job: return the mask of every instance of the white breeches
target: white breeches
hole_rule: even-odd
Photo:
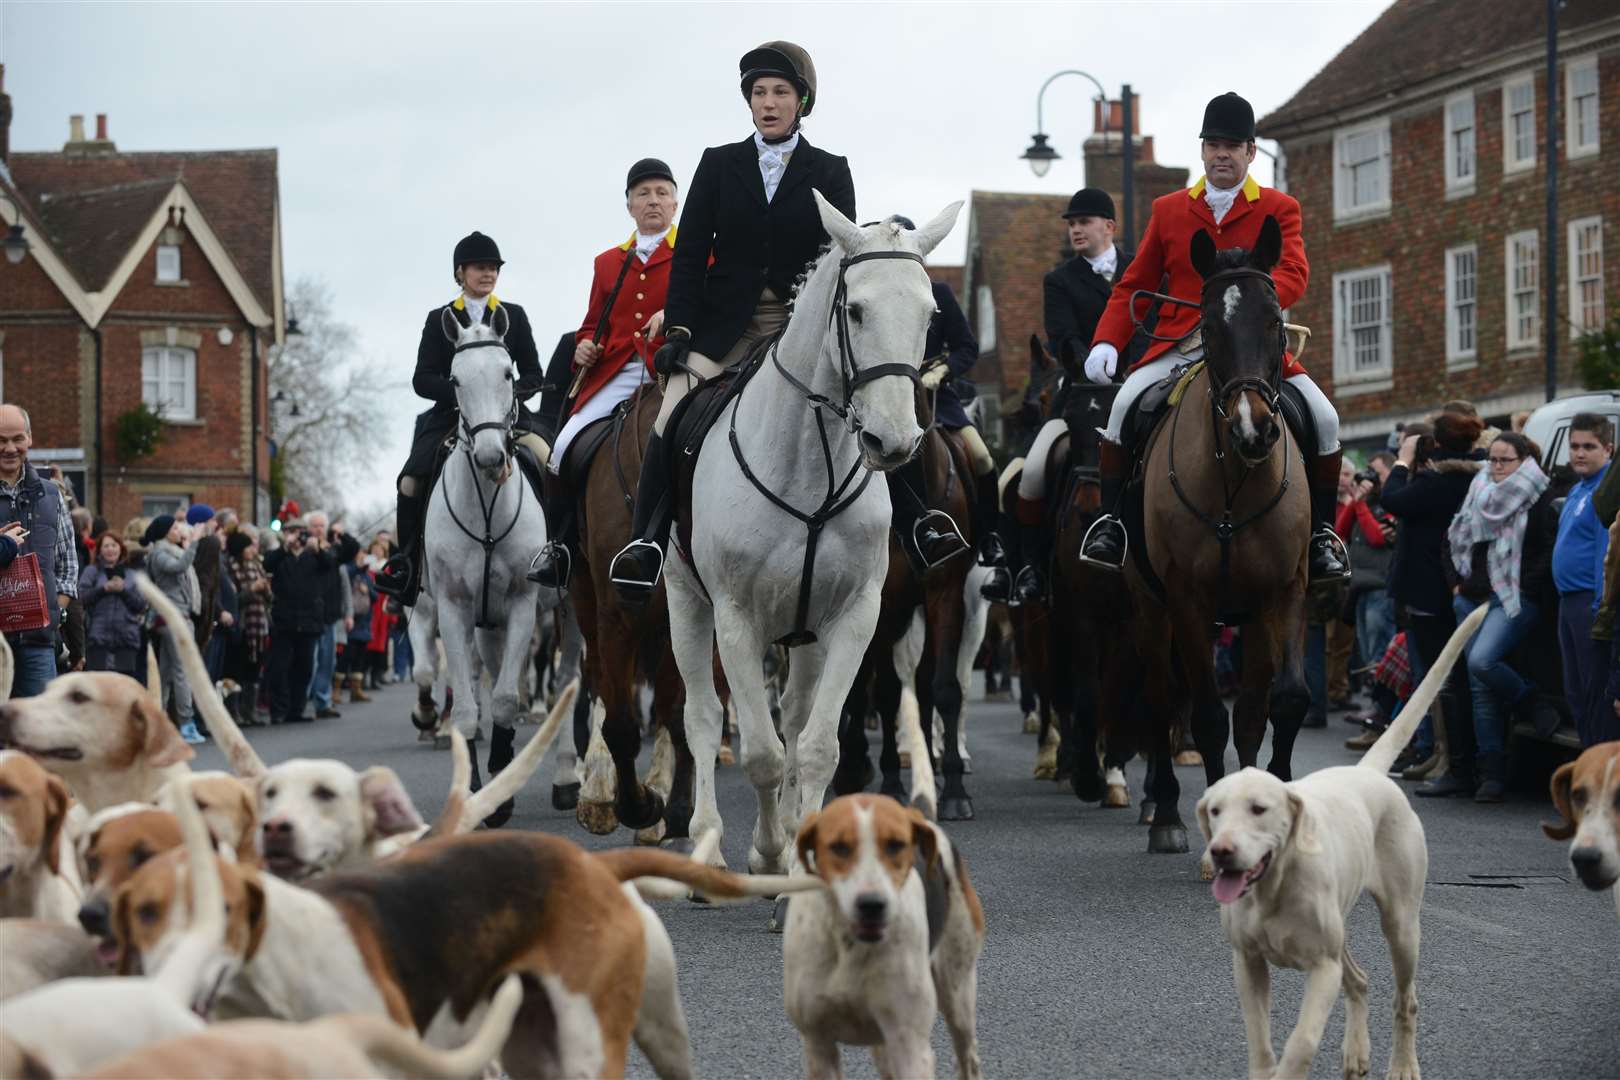
[[[1066,421],[1061,418],[1052,418],[1043,424],[1025,457],[1023,470],[1018,483],[1018,497],[1031,502],[1044,498],[1046,491],[1046,480],[1045,471],[1050,451],[1054,443],[1069,430]]]
[[[755,342],[783,328],[788,320],[788,306],[769,289],[765,288],[741,337],[718,362],[696,351],[688,352],[686,365],[703,380],[711,379],[743,359]],[[670,416],[685,394],[699,385],[700,379],[678,370],[666,380],[662,405],[654,426],[654,434],[663,435]]]
[[[632,395],[650,376],[645,365],[638,356],[633,355],[614,376],[585,402],[565,423],[557,437],[548,464],[548,469],[556,475],[569,447],[580,431],[593,422],[607,416],[622,402]]]
[[[1203,351],[1201,345],[1187,355],[1171,350],[1127,375],[1116,396],[1104,436],[1115,443],[1120,442],[1120,431],[1130,406],[1147,388],[1166,377],[1176,366],[1202,358]],[[1332,403],[1307,374],[1300,374],[1285,380],[1300,392],[1312,415],[1318,435],[1317,454],[1327,454],[1339,450],[1339,417]],[[1019,491],[1023,494],[1023,481]]]

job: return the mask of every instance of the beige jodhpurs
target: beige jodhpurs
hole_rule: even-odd
[[[762,294],[752,316],[741,337],[719,362],[694,351],[688,353],[685,364],[701,379],[713,378],[726,368],[740,361],[755,342],[776,332],[786,325],[788,317],[787,305],[767,288]],[[677,371],[667,378],[661,407],[654,426],[654,434],[663,435],[669,417],[680,400],[699,383],[699,379],[684,371]]]

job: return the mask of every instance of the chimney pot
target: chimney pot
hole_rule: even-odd
[[[84,118],[82,114],[71,114],[70,119],[70,143],[79,143],[85,141]]]
[[[96,116],[96,137],[97,141],[106,141],[108,137],[107,113],[98,113]]]

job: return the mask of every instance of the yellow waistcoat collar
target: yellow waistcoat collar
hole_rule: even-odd
[[[638,234],[634,229],[628,239],[619,246],[619,250],[628,252],[633,248]],[[673,251],[676,243],[677,226],[671,226],[665,240]]]
[[[1246,178],[1242,188],[1243,193],[1247,201],[1252,203],[1259,199],[1261,190],[1260,186],[1251,173]],[[1207,182],[1207,177],[1201,177],[1188,191],[1189,197],[1195,200],[1203,196]]]
[[[465,296],[462,292],[453,300],[451,305],[454,309],[459,311],[465,309]],[[486,303],[487,309],[494,310],[500,305],[497,296],[492,292],[487,299]]]

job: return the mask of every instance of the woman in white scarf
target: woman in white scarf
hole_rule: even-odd
[[[1465,500],[1449,527],[1447,571],[1455,576],[1453,605],[1459,621],[1482,604],[1490,604],[1490,613],[1466,649],[1476,748],[1477,802],[1502,802],[1505,775],[1503,710],[1519,711],[1533,695],[1533,686],[1506,661],[1529,633],[1546,603],[1558,516],[1552,511],[1548,478],[1540,466],[1540,447],[1520,433],[1501,433],[1489,446],[1487,468],[1476,475]]]

